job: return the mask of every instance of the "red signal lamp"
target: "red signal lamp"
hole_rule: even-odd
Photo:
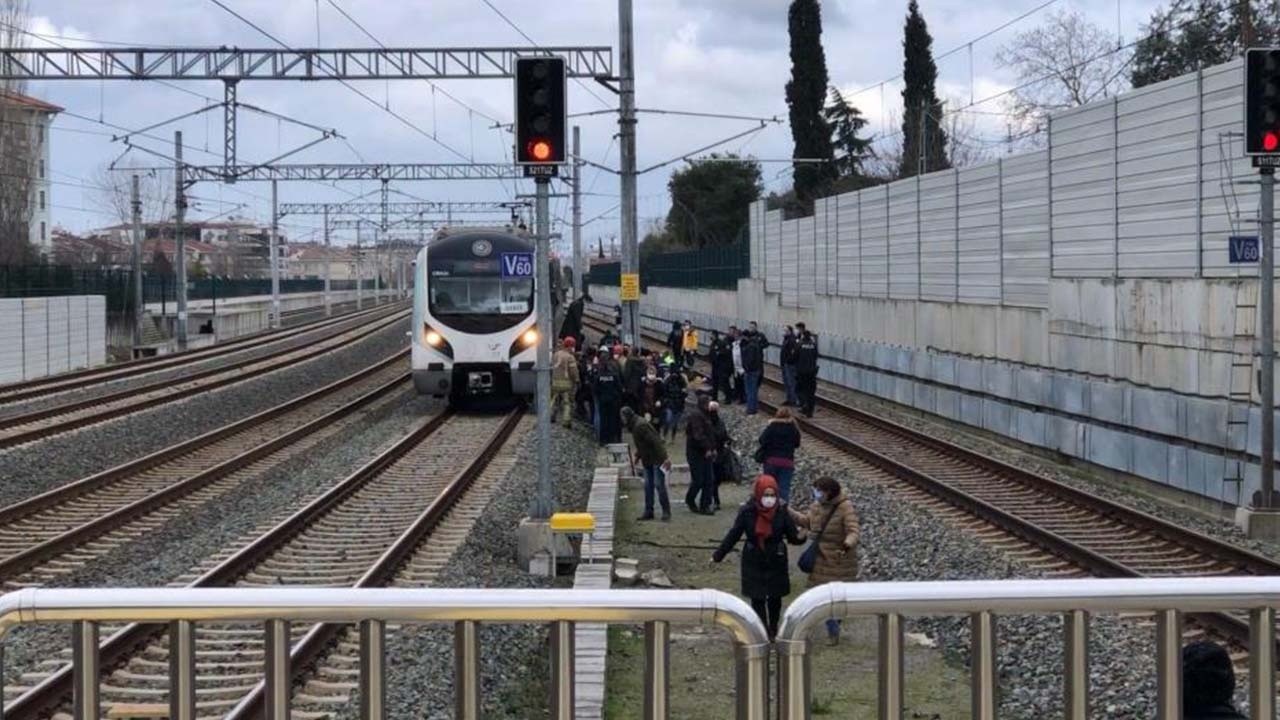
[[[1276,151],[1280,146],[1280,134],[1274,131],[1268,131],[1263,134],[1262,141],[1262,146],[1264,151],[1271,152]]]
[[[544,139],[534,139],[528,143],[528,154],[534,161],[541,162],[545,162],[551,159],[553,154],[553,148],[550,142]]]

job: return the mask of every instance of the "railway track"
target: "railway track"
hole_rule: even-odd
[[[6,590],[45,583],[79,568],[124,543],[154,531],[183,512],[214,499],[351,427],[363,413],[408,386],[409,375],[402,367],[408,351],[401,351],[370,367],[300,397],[201,436],[0,509],[0,578]]]
[[[358,319],[371,317],[386,312],[386,305],[376,308],[306,322],[287,329],[252,334],[207,348],[141,359],[41,378],[21,383],[0,385],[0,406],[27,401],[52,395],[85,389],[160,371],[173,369],[285,341],[326,328],[345,326]]]
[[[303,585],[364,587],[427,584],[459,546],[513,460],[504,446],[524,419],[520,408],[503,417],[463,416],[447,411],[426,421],[378,457],[292,515],[239,549],[213,560],[180,583],[190,587]],[[197,625],[195,698],[199,718],[248,718],[259,711],[263,695],[261,673],[265,642],[261,626]],[[104,676],[101,687],[104,709],[127,716],[167,714],[169,686],[168,640],[164,626],[132,624],[106,627],[100,653]],[[295,699],[293,717],[319,718],[346,704],[355,685],[355,657],[345,626],[321,624],[290,629],[292,668],[302,691]],[[73,676],[65,658],[22,676],[22,683],[6,688],[5,719],[68,718]]]
[[[408,311],[400,310],[378,318],[371,324],[335,331],[314,343],[299,347],[285,348],[273,353],[194,373],[180,380],[163,380],[94,397],[78,399],[31,411],[0,418],[0,450],[60,434],[236,383],[295,365],[352,344],[387,328],[408,316]]]
[[[1235,546],[858,409],[829,397],[818,397],[821,412],[813,419],[797,418],[802,430],[859,461],[884,483],[912,489],[944,503],[995,530],[984,538],[1033,561],[1033,566],[1059,574],[1085,574],[1101,577],[1145,577],[1249,574],[1280,575],[1280,562]],[[1248,620],[1234,614],[1206,613],[1193,615],[1193,620],[1245,648],[1249,645]],[[761,408],[773,413],[784,398],[781,381],[767,376],[761,392]],[[598,320],[588,324],[603,330]],[[1025,544],[1015,550],[1013,540]]]

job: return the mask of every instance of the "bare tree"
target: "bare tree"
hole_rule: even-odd
[[[96,168],[91,178],[91,183],[95,188],[92,194],[93,202],[105,212],[110,214],[123,225],[132,222],[131,188],[133,174],[140,176],[140,197],[142,204],[142,219],[144,223],[159,222],[172,216],[173,178],[171,172],[138,169],[132,164],[113,168],[104,163]]]
[[[1129,52],[1120,49],[1121,44],[1117,37],[1090,22],[1079,12],[1059,11],[1048,16],[1043,25],[1021,33],[997,52],[996,61],[1016,72],[1017,84],[1007,103],[1019,136],[1037,135],[1047,128],[1048,116],[1053,112],[1083,105],[1115,94],[1129,87],[1125,74]]]
[[[950,141],[948,145],[948,158],[952,167],[957,168],[973,166],[994,159],[993,145],[980,135],[973,115],[957,112],[947,115],[943,124]]]
[[[45,140],[37,116],[18,105],[12,98],[25,90],[25,81],[0,80],[0,264],[22,264],[30,261],[35,255],[29,241],[29,228],[33,210],[30,200],[30,193],[36,172],[35,163],[40,145]],[[0,45],[8,47],[23,47],[26,43],[25,29],[28,19],[26,0],[0,0]]]

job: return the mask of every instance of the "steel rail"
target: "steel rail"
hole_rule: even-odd
[[[209,588],[229,585],[304,531],[308,527],[371,482],[442,427],[456,415],[452,410],[445,410],[424,423],[317,498],[188,584],[187,588]],[[17,698],[4,709],[3,720],[39,720],[51,714],[71,699],[73,692],[73,668],[68,664],[49,676],[33,689]],[[167,625],[131,623],[112,635],[100,647],[99,672],[106,673],[127,661],[133,653],[167,630]]]
[[[129,504],[117,507],[89,521],[10,556],[0,559],[0,580],[12,578],[37,566],[42,563],[87,543],[105,534],[122,528],[129,522],[166,506],[275,453],[339,421],[387,394],[410,380],[410,374],[405,372],[343,405],[280,436],[259,444],[248,451],[158,490]]]
[[[212,347],[196,349],[113,364],[105,367],[89,368],[19,383],[0,385],[0,404],[7,404],[127,378],[202,361],[288,339],[320,329],[328,325],[337,325],[386,309],[381,307],[311,321],[282,330],[270,330],[238,337]],[[304,312],[309,313],[314,311],[308,307]]]
[[[260,376],[298,364],[360,341],[404,319],[406,311],[401,311],[382,319],[337,346],[302,352],[296,357],[273,363],[271,361],[284,355],[300,352],[300,348],[290,348],[262,357],[245,360],[222,367],[199,372],[183,378],[182,382],[192,382],[223,373],[228,376],[202,384],[73,418],[59,423],[33,428],[0,438],[0,449],[6,448],[59,434],[162,405]],[[164,382],[63,404],[24,414],[0,419],[0,431],[89,408],[100,404],[118,401],[143,393],[157,391],[172,383]],[[328,341],[355,329],[335,331],[319,342]],[[235,371],[257,363],[269,363],[263,367],[240,373]]]

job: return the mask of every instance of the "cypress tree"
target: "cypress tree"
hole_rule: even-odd
[[[940,123],[943,112],[942,104],[937,97],[935,88],[937,69],[932,54],[932,39],[915,0],[910,0],[904,30],[903,142],[903,151],[899,171],[900,177],[911,177],[919,173],[922,145],[926,173],[950,168],[946,149],[947,137]]]
[[[789,11],[790,55],[792,62],[791,79],[785,87],[794,147],[793,158],[817,158],[833,160],[831,130],[823,115],[828,83],[828,74],[821,39],[821,13],[819,0],[792,0]],[[822,164],[810,163],[794,163],[794,185],[798,208],[802,214],[811,213],[814,199],[822,196],[833,177],[834,172],[832,162]]]

